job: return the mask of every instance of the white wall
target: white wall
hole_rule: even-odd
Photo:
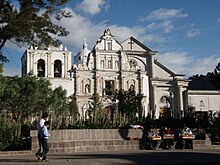
[[[187,96],[188,101],[188,105],[191,106],[195,107],[195,110],[198,111],[207,111],[209,110],[220,111],[220,91],[214,91],[197,90],[193,91],[188,91]]]

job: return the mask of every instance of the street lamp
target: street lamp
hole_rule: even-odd
[[[173,92],[169,91],[170,92],[169,95],[170,93],[171,106],[172,107],[171,112],[171,116],[174,117],[174,98],[173,100],[174,96]]]

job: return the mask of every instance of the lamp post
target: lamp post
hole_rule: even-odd
[[[170,91],[169,95],[170,93],[170,98],[171,102],[170,100],[171,106],[171,116],[174,117],[174,98],[173,100],[174,96],[173,92]]]

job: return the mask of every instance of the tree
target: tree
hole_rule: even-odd
[[[37,77],[31,76],[20,77],[4,77],[3,80],[3,87],[5,87],[1,90],[0,97],[0,105],[2,110],[7,110],[8,112],[13,114],[15,120],[17,121],[21,121],[22,123],[29,124],[33,116],[33,114],[37,114],[42,112],[48,110],[49,106],[49,100],[51,97],[52,90],[51,85],[49,81],[45,79],[38,79]]]
[[[27,137],[29,133],[29,130],[25,129],[26,131],[21,130],[25,128],[30,128],[35,125],[33,125],[35,120],[36,115],[41,113],[41,111],[47,110],[49,105],[49,98],[51,97],[52,89],[48,80],[44,79],[39,79],[33,75],[29,75],[21,78],[17,77],[6,77],[0,76],[0,115],[0,130],[2,133],[0,136],[0,143],[3,145],[0,145],[0,150],[9,147],[13,142],[21,140],[21,135]]]
[[[70,101],[68,105],[69,114],[67,115],[69,115],[69,119],[67,120],[69,120],[69,124],[75,125],[73,124],[75,124],[78,119],[79,121],[78,117],[79,113],[77,104],[76,99],[77,98],[73,95],[71,96],[70,97]]]
[[[68,110],[67,103],[68,105],[66,98],[67,98],[66,94],[67,94],[66,90],[64,90],[61,86],[54,89],[49,100],[50,103],[48,104],[50,105],[49,109],[51,117],[51,125],[52,129],[56,129],[60,128],[61,125],[64,124],[65,121],[67,116],[66,115]]]
[[[87,115],[90,116],[91,119],[88,119],[92,121],[91,122],[101,126],[103,123],[102,124],[103,114],[104,116],[103,111],[103,107],[104,109],[102,102],[102,100],[101,100],[99,95],[93,95],[92,100],[94,101],[92,101],[90,106],[91,106],[88,111],[89,114]]]
[[[219,64],[215,67],[214,72],[211,73],[210,80],[212,84],[216,87],[216,89],[220,90],[220,63],[217,63]]]
[[[50,119],[52,123],[51,127],[56,128],[60,128],[64,123],[65,125],[67,120],[70,115],[73,123],[76,119],[75,115],[78,113],[76,103],[76,101],[73,97],[71,103],[67,102],[70,101],[66,99],[66,91],[61,87],[55,88],[53,91],[50,81],[44,78],[38,78],[30,74],[23,77],[14,76],[16,77],[4,77],[0,75],[0,132],[2,132],[0,135],[0,149],[4,149],[13,142],[20,140],[23,135],[29,133],[29,128],[36,128],[36,120],[43,111],[46,111],[50,113]],[[22,131],[23,128],[26,131]]]
[[[142,120],[143,115],[142,112],[142,103],[141,103],[143,96],[140,94],[135,94],[137,93],[133,90],[123,91],[124,90],[120,90],[115,92],[115,99],[119,101],[118,104],[118,109],[122,116],[124,121],[123,121],[124,123],[128,122],[130,123],[141,122]]]
[[[2,50],[6,42],[10,41],[20,47],[26,44],[35,46],[41,43],[48,45],[53,43],[54,45],[62,43],[59,40],[51,36],[67,36],[68,32],[65,28],[59,25],[53,23],[52,16],[59,20],[64,17],[71,17],[71,14],[61,9],[69,0],[18,0],[12,2],[18,2],[19,6],[15,6],[10,0],[1,0],[0,3],[0,61],[4,62],[8,61],[7,57],[3,54]]]

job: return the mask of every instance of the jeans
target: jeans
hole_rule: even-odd
[[[42,159],[47,158],[47,156],[49,149],[48,139],[43,138],[41,139],[43,150],[42,156],[44,158]]]

